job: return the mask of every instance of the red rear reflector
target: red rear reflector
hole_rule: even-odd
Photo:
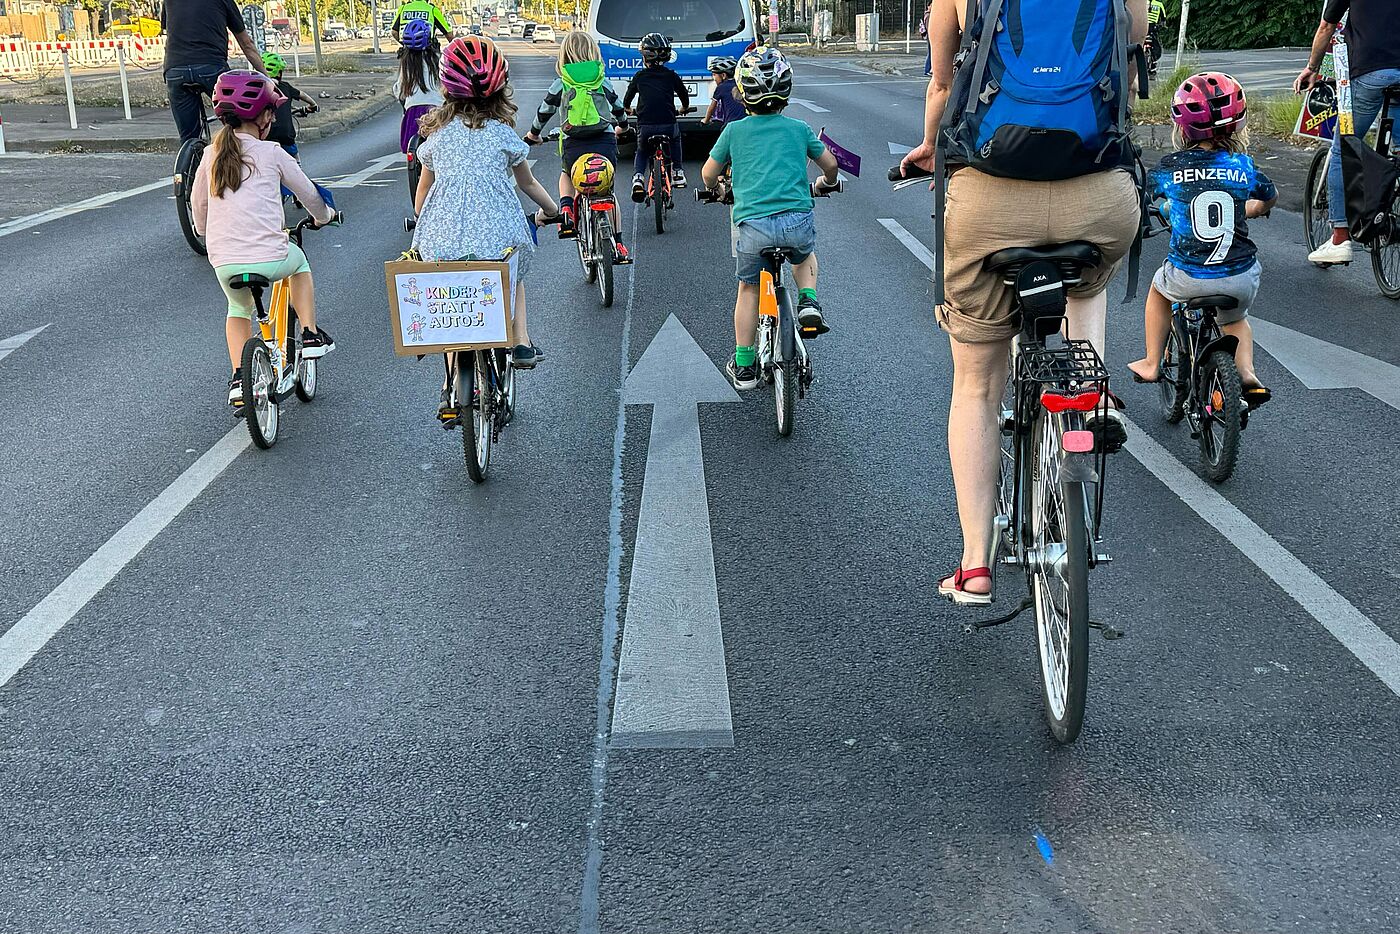
[[[1098,407],[1101,399],[1101,393],[1097,390],[1089,390],[1071,395],[1046,391],[1042,392],[1040,401],[1043,407],[1051,413],[1057,414],[1069,411],[1088,412]]]
[[[1062,438],[1063,449],[1070,453],[1089,453],[1094,450],[1095,440],[1092,432],[1085,430],[1075,430],[1065,432]]]
[[[591,205],[592,210],[596,212],[604,212],[612,210],[615,205],[613,201],[593,201]]]

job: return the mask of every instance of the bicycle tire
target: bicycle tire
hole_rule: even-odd
[[[460,363],[457,370],[459,413],[465,405],[470,413],[470,418],[461,422],[465,462],[469,476],[475,484],[484,483],[489,474],[495,415],[494,392],[490,379],[485,351],[466,352],[470,359],[470,377],[466,376],[468,368]]]
[[[184,143],[177,154],[174,171],[175,178],[174,191],[177,214],[182,233],[188,245],[198,255],[207,256],[207,248],[204,238],[197,233],[194,226],[191,200],[194,182],[206,144],[203,139],[191,139]]]
[[[1310,253],[1331,239],[1332,234],[1326,178],[1326,171],[1329,148],[1324,147],[1317,150],[1312,159],[1307,176],[1303,215],[1306,237]]]
[[[1371,255],[1373,270],[1378,287],[1385,298],[1393,300],[1400,300],[1400,236],[1393,230],[1378,238],[1371,246]],[[1396,197],[1392,204],[1390,224],[1394,226],[1397,222],[1397,211],[1400,211],[1400,196]]]
[[[271,448],[277,440],[280,424],[279,404],[276,399],[277,375],[273,366],[269,349],[260,337],[254,336],[245,343],[241,359],[244,420],[247,424],[251,438],[257,447],[265,450]]]
[[[502,396],[505,407],[502,419],[502,427],[511,423],[515,416],[517,401],[517,387],[516,372],[511,362],[509,350],[499,349],[495,351],[497,366],[504,375],[505,387]]]
[[[409,142],[409,153],[413,157],[408,163],[407,172],[410,204],[412,210],[416,205],[416,195],[422,175],[422,167],[417,157],[417,151],[420,141],[416,134]]]
[[[1200,382],[1202,389],[1198,402],[1202,413],[1199,442],[1201,472],[1209,480],[1218,484],[1229,478],[1236,466],[1243,423],[1244,406],[1240,379],[1234,357],[1224,351],[1213,351],[1204,362]]]
[[[1159,370],[1159,403],[1162,416],[1168,424],[1178,424],[1185,414],[1185,401],[1187,394],[1188,366],[1184,363],[1185,359],[1175,324],[1169,332],[1167,344]]]
[[[577,230],[575,240],[581,266],[587,283],[592,284],[596,281],[597,273],[597,265],[592,256],[592,251],[588,239],[581,228]]]
[[[294,384],[295,394],[300,401],[307,403],[313,401],[316,395],[318,374],[318,360],[313,358],[309,359],[302,356],[301,325],[294,310],[290,310],[290,317],[288,325],[287,353],[295,361],[296,373]]]
[[[1052,572],[1044,558],[1030,562],[1043,702],[1047,724],[1057,743],[1070,744],[1079,736],[1084,718],[1088,667],[1088,610],[1089,518],[1088,495],[1085,482],[1060,480],[1060,429],[1082,428],[1082,416],[1053,416],[1042,413],[1035,425],[1031,528],[1036,555],[1063,550],[1054,558],[1058,569]]]
[[[773,368],[773,385],[778,436],[786,438],[790,437],[793,429],[796,390],[797,366],[796,361],[776,362]]]
[[[591,237],[595,244],[594,251],[596,256],[597,284],[602,306],[610,309],[614,304],[613,241],[610,225],[603,219],[595,216],[591,221],[592,225]]]
[[[664,174],[667,170],[664,163],[653,160],[652,175],[652,200],[656,233],[660,235],[665,233],[665,181]]]

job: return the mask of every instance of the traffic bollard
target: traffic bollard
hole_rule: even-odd
[[[298,45],[294,47],[293,51],[295,76],[299,78],[301,77],[299,47],[299,35],[298,38]]]
[[[117,53],[125,119],[129,121],[132,119],[127,73],[126,68],[124,47],[118,44]]]
[[[68,110],[70,119],[70,129],[76,130],[78,126],[76,115],[72,77],[70,64],[69,51],[64,47],[61,51]]]
[[[5,155],[6,153],[4,134],[3,113],[0,111],[0,155]]]

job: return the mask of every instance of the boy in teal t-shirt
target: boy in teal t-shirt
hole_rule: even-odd
[[[736,351],[725,372],[737,389],[752,389],[758,382],[755,347],[760,295],[760,275],[768,266],[760,254],[767,247],[787,247],[793,252],[793,277],[799,289],[798,322],[803,338],[814,337],[828,330],[816,292],[818,269],[812,193],[807,172],[808,159],[815,161],[825,174],[817,183],[824,190],[835,190],[838,178],[838,163],[806,123],[782,115],[792,91],[792,69],[780,51],[761,47],[743,56],[737,68],[737,88],[749,117],[726,125],[701,172],[705,184],[713,189],[720,180],[727,164],[731,169],[734,200],[733,221],[738,231],[736,270],[738,285],[735,312]]]

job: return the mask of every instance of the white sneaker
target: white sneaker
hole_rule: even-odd
[[[1347,240],[1340,244],[1328,242],[1310,253],[1307,258],[1309,262],[1321,265],[1346,264],[1351,262],[1353,258],[1353,246],[1351,241]]]
[[[684,171],[680,169],[677,169],[673,172],[672,181],[674,188],[685,188],[687,185],[687,180]]]

